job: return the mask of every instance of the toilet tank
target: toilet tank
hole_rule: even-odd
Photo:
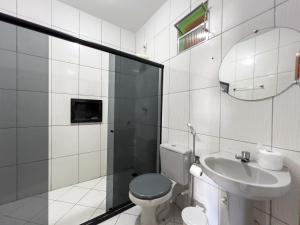
[[[162,144],[160,147],[161,170],[161,174],[178,183],[182,185],[187,185],[189,182],[189,169],[191,165],[191,150],[188,149],[181,146],[168,144]]]

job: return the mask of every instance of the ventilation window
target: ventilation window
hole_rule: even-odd
[[[178,51],[179,53],[191,47],[208,39],[209,30],[208,29],[208,12],[209,14],[208,5],[208,0],[200,5],[186,16],[178,22],[175,25],[178,35]]]

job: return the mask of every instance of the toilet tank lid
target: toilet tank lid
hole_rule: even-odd
[[[187,148],[186,147],[174,144],[170,144],[169,143],[165,144],[161,144],[160,147],[168,150],[182,154],[187,154],[191,153],[191,149]]]

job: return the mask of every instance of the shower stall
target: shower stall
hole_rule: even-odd
[[[0,177],[0,224],[91,224],[97,224],[133,206],[128,197],[128,184],[136,176],[146,173],[159,171],[159,147],[161,140],[161,108],[163,65],[95,43],[91,42],[20,19],[0,13]]]

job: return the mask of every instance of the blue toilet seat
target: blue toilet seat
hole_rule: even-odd
[[[137,177],[133,179],[129,185],[129,189],[131,194],[135,197],[139,199],[147,200],[151,200],[159,198],[164,196],[169,193],[172,187],[172,182],[167,178],[159,174],[151,173],[147,174],[145,174]]]

